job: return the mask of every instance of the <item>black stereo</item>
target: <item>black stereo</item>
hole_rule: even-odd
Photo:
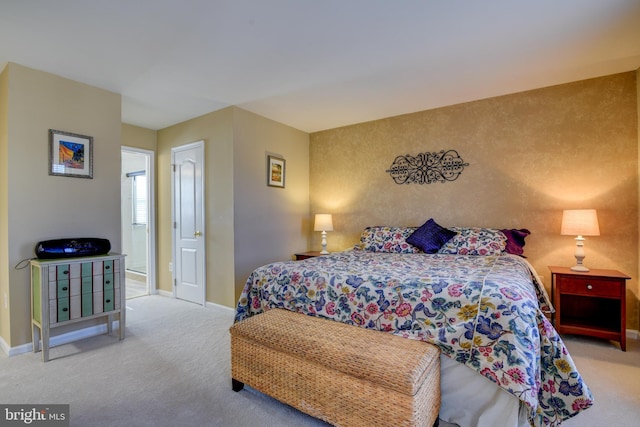
[[[35,248],[35,253],[38,259],[48,259],[65,258],[86,256],[107,254],[111,248],[109,239],[93,238],[68,238],[66,239],[57,239],[38,242]]]

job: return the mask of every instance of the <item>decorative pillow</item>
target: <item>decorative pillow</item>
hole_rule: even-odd
[[[483,256],[490,255],[499,255],[505,250],[507,238],[503,232],[497,229],[482,228],[452,227],[451,230],[457,233],[455,236],[441,247],[438,253],[468,255],[479,255]]]
[[[416,230],[416,227],[399,227],[376,226],[372,227],[366,227],[361,234],[360,241],[353,249],[371,252],[406,253],[419,253],[421,250],[410,244],[405,240]]]
[[[505,252],[512,254],[523,256],[523,248],[525,245],[525,238],[532,233],[526,229],[501,229],[502,233],[504,233],[507,239],[506,243]]]
[[[433,219],[430,219],[420,227],[407,238],[406,241],[426,253],[431,254],[437,253],[440,248],[453,237],[457,234],[455,232],[447,229],[436,223]]]

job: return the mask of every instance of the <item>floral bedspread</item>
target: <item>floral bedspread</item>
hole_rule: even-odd
[[[546,296],[526,261],[514,255],[481,256],[379,253],[352,250],[300,261],[278,262],[266,265],[254,271],[248,279],[238,304],[236,314],[236,322],[271,308],[282,308],[372,329],[382,330],[407,338],[425,341],[439,346],[443,354],[475,370],[527,404],[529,420],[532,426],[555,426],[594,404],[592,394],[582,379],[560,337],[544,315],[542,308]]]

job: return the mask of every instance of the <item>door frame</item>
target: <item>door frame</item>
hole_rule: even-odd
[[[148,219],[147,248],[147,286],[149,294],[157,294],[156,273],[156,216],[155,193],[155,151],[127,146],[121,146],[121,152],[126,152],[145,155],[147,160],[146,164],[147,182]]]
[[[202,219],[202,241],[200,249],[203,272],[203,282],[201,300],[203,306],[206,306],[207,273],[206,268],[206,262],[207,258],[206,253],[206,218],[205,213],[206,209],[205,198],[205,178],[204,174],[205,168],[205,149],[204,140],[200,140],[171,148],[171,210],[172,242],[172,259],[171,263],[172,285],[172,294],[173,298],[177,298],[177,290],[176,285],[177,279],[175,274],[176,268],[176,253],[177,249],[176,240],[176,235],[177,231],[176,224],[175,182],[175,156],[176,152],[190,149],[196,149],[200,150],[201,156],[201,187],[199,196],[202,202],[200,215]]]

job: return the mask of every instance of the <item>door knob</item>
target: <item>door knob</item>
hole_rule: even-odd
[[[197,237],[202,236],[202,232],[198,231],[196,231],[195,233],[194,231],[194,236]]]

